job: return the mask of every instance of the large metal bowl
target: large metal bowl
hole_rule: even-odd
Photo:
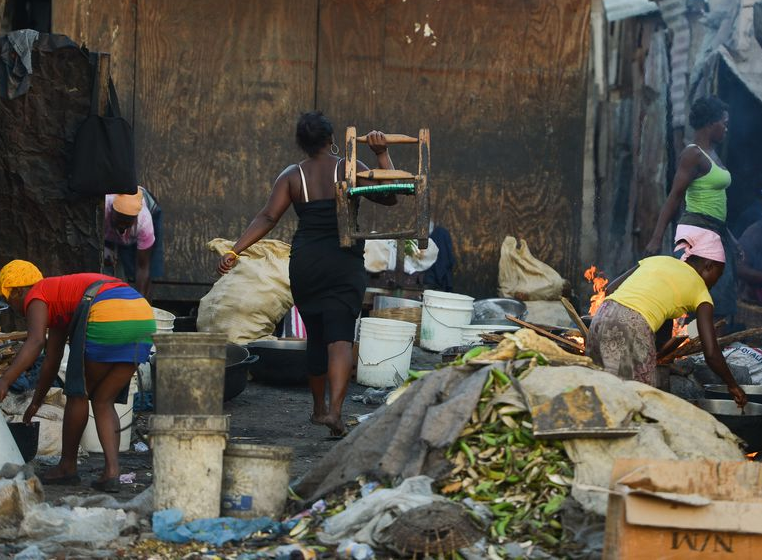
[[[699,407],[713,415],[716,419],[724,424],[736,435],[745,441],[747,452],[762,451],[762,404],[748,402],[743,409],[739,408],[734,401],[722,399],[700,399],[697,403]]]
[[[261,340],[248,343],[246,347],[250,353],[259,355],[259,360],[249,369],[254,381],[266,384],[279,385],[302,385],[307,383],[309,372],[309,365],[307,361],[307,340],[299,339],[288,340],[282,339],[276,340]]]
[[[704,386],[704,397],[707,399],[712,399],[733,400],[727,389],[727,385],[723,384],[708,384]],[[758,385],[740,385],[740,387],[747,395],[749,402],[762,404],[762,386]]]
[[[514,323],[505,318],[505,314],[509,314],[520,319],[524,319],[528,313],[526,305],[521,301],[510,298],[490,298],[474,301],[474,312],[472,324],[499,325],[515,326]]]

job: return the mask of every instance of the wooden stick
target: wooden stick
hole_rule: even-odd
[[[509,320],[521,326],[532,330],[557,342],[562,343],[583,353],[585,349],[583,346],[547,331],[530,323],[525,322],[511,315],[507,314],[504,316]]]
[[[569,316],[572,320],[577,326],[584,340],[587,341],[589,334],[588,328],[580,317],[571,303],[567,298],[561,296],[561,302],[565,308]]]
[[[392,133],[390,134],[385,134],[387,144],[417,143],[419,142],[419,139],[414,137],[402,134],[396,134]],[[359,143],[367,143],[367,135],[357,137],[356,141]]]
[[[27,337],[27,331],[16,331],[9,333],[0,333],[0,341],[8,341],[25,340]]]
[[[412,173],[404,171],[391,169],[369,169],[371,170],[357,172],[356,177],[373,180],[414,180],[417,178]]]
[[[758,327],[738,332],[718,338],[718,343],[721,348],[734,342],[742,341],[747,338],[762,337],[762,327]],[[702,348],[701,344],[700,337],[695,337],[686,344],[680,347],[673,353],[675,355],[666,356],[665,359],[670,358],[675,359],[699,352]]]

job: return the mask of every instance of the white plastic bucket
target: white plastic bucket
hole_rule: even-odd
[[[289,469],[293,451],[290,447],[258,445],[242,443],[228,443],[223,456],[223,474],[221,515],[247,519],[263,516],[279,519],[283,512],[288,495]]]
[[[149,419],[149,440],[153,453],[154,511],[175,508],[182,510],[185,521],[219,517],[223,469],[223,454],[229,428],[230,416],[178,415],[151,415]]]
[[[413,323],[402,321],[378,318],[362,318],[360,322],[360,334],[357,373],[357,382],[363,385],[381,388],[395,386],[395,375],[398,374],[403,379],[407,378],[417,326]]]
[[[469,324],[472,319],[474,298],[465,295],[431,290],[425,290],[423,294],[423,306],[421,324],[420,344],[422,348],[434,351],[440,352],[450,347],[460,345],[462,335],[461,326]]]
[[[136,374],[132,379],[129,388],[127,403],[123,404],[116,403],[114,407],[119,418],[120,424],[120,436],[119,451],[124,452],[130,450],[131,434],[131,427],[133,416],[133,405],[134,393],[138,391]],[[89,414],[88,421],[82,436],[80,444],[85,451],[90,452],[102,453],[103,451],[97,432],[92,405],[89,403]]]
[[[18,465],[24,465],[25,462],[11,433],[6,422],[0,413],[0,468],[6,463],[10,463]]]
[[[167,311],[154,307],[152,307],[154,318],[156,322],[157,328],[157,332],[169,332],[173,331],[174,325],[175,315]]]
[[[499,325],[461,325],[460,329],[461,331],[461,344],[466,345],[474,343],[481,343],[482,341],[480,335],[486,333],[492,332],[501,328]]]

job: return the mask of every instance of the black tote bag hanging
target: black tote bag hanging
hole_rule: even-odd
[[[135,168],[134,140],[132,129],[128,121],[121,117],[120,109],[113,82],[109,76],[108,85],[108,103],[105,117],[98,115],[99,73],[98,57],[90,54],[95,67],[91,98],[90,113],[78,130],[75,139],[69,189],[80,196],[95,196],[109,194],[136,194],[138,185]]]

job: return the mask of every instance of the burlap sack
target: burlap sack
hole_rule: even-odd
[[[556,300],[561,297],[564,284],[564,280],[553,268],[534,257],[531,253],[524,239],[519,242],[512,236],[507,236],[502,244],[499,265],[499,293],[501,297],[509,297],[524,300]]]
[[[227,334],[230,342],[245,343],[272,335],[276,325],[294,304],[290,289],[289,268],[290,245],[277,240],[263,239],[242,253],[238,263],[230,272],[219,279],[208,293],[200,300],[197,325],[200,332],[222,332]],[[233,242],[217,238],[207,244],[209,249],[221,255],[233,246]]]

